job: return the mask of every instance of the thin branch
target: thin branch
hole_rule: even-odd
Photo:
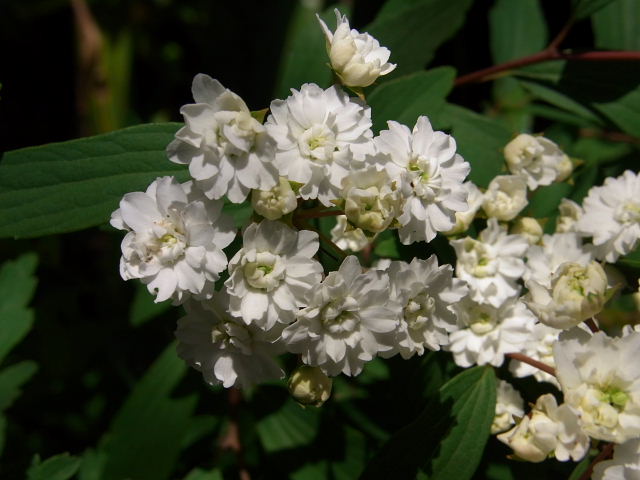
[[[596,456],[587,469],[579,478],[578,480],[589,480],[591,477],[594,468],[596,464],[608,458],[612,455],[614,444],[612,443],[607,443],[597,456]]]
[[[545,372],[553,376],[557,375],[554,368],[546,364],[536,360],[526,355],[519,353],[506,353],[505,356],[524,363],[528,364]]]
[[[239,418],[239,408],[242,401],[242,392],[237,388],[233,387],[228,390],[229,419],[230,418],[228,429],[225,435],[220,441],[219,445],[221,449],[233,451],[236,457],[238,472],[240,480],[250,480],[251,478],[244,459],[244,448],[240,437]]]
[[[596,333],[600,330],[593,318],[590,318],[584,321],[584,322],[591,331],[592,333]]]
[[[548,45],[547,49],[557,50],[566,37],[573,26],[574,21],[572,17],[562,28],[553,40]]]

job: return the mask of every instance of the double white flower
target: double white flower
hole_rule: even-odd
[[[122,241],[122,257],[120,263],[120,272],[123,279],[139,278],[156,297],[156,303],[170,298],[176,303],[181,303],[192,295],[198,298],[210,298],[216,280],[227,265],[227,259],[222,249],[230,244],[235,236],[235,229],[231,219],[220,213],[223,203],[208,199],[189,182],[180,185],[174,177],[160,177],[150,184],[145,192],[134,192],[126,194],[120,202],[120,208],[112,213],[111,226],[129,231]]]
[[[456,151],[456,143],[452,137],[442,132],[434,131],[427,117],[421,115],[412,131],[407,127],[394,121],[388,121],[389,130],[383,130],[374,140],[381,154],[375,158],[387,171],[402,193],[404,200],[402,212],[397,219],[401,225],[399,233],[402,243],[407,244],[418,241],[431,241],[437,233],[451,230],[456,224],[456,212],[468,211],[467,191],[462,185],[471,168]]]
[[[325,374],[335,376],[341,372],[347,375],[354,376],[360,373],[365,363],[373,359],[378,353],[390,350],[393,345],[400,307],[388,297],[389,283],[386,273],[378,270],[370,270],[364,273],[356,257],[350,256],[343,261],[338,271],[330,272],[324,280],[313,292],[308,306],[298,312],[296,321],[285,329],[282,336],[289,352],[301,354],[303,362],[308,365],[320,367]]]
[[[229,262],[229,279],[224,283],[230,296],[229,309],[232,314],[241,318],[248,324],[254,323],[266,330],[271,329],[277,322],[287,324],[292,322],[299,307],[307,306],[307,298],[312,288],[321,281],[323,270],[321,264],[312,258],[319,248],[317,233],[305,230],[295,231],[280,222],[264,220],[259,224],[253,223],[243,232],[243,246]]]
[[[218,199],[226,195],[232,203],[241,203],[246,199],[250,189],[269,189],[276,185],[278,178],[277,170],[272,163],[274,152],[274,142],[267,133],[265,127],[252,116],[244,101],[237,95],[224,87],[217,81],[204,74],[197,74],[193,81],[192,90],[195,104],[184,105],[181,109],[186,125],[176,133],[176,138],[167,148],[169,159],[176,163],[189,165],[189,171],[197,185],[209,198]]]

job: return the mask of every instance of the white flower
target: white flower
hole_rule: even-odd
[[[591,478],[594,480],[640,480],[640,437],[615,446],[614,448],[613,459],[602,461],[596,464],[593,470],[593,474]]]
[[[324,374],[319,368],[302,365],[295,370],[291,375],[288,381],[288,387],[289,391],[296,401],[303,405],[310,405],[319,407],[327,401],[331,394],[332,386],[332,379]]]
[[[110,224],[116,228],[129,231],[121,243],[122,255],[120,263],[120,274],[124,280],[138,278],[146,285],[150,293],[156,294],[156,303],[172,298],[174,303],[181,303],[192,295],[198,298],[209,298],[213,291],[215,282],[227,265],[227,259],[222,249],[231,243],[235,236],[235,229],[231,219],[220,213],[223,202],[210,200],[192,187],[192,181],[180,185],[174,177],[160,177],[151,183],[145,192],[127,193],[120,202],[120,208],[113,212]]]
[[[456,223],[453,228],[442,233],[449,235],[453,235],[463,233],[468,229],[476,214],[482,205],[484,195],[476,185],[470,181],[468,181],[463,183],[462,187],[466,190],[468,195],[467,199],[468,207],[466,211],[458,211],[455,213]]]
[[[578,461],[584,457],[589,447],[589,439],[581,429],[580,420],[575,411],[567,404],[558,405],[552,394],[546,394],[539,397],[534,407],[528,416],[523,417],[519,423],[511,430],[496,436],[499,440],[511,447],[518,458],[533,462],[542,462],[552,453],[558,461]]]
[[[621,176],[615,178],[607,177],[603,186],[592,187],[583,202],[584,213],[577,222],[576,227],[577,231],[583,235],[593,237],[593,243],[596,248],[596,257],[611,263],[615,262],[619,256],[627,254],[634,250],[640,238],[640,176],[628,170]]]
[[[321,264],[312,258],[319,248],[317,233],[305,230],[295,231],[280,222],[264,220],[258,224],[250,224],[243,234],[243,246],[229,262],[229,279],[224,283],[230,296],[229,309],[232,314],[241,317],[248,324],[255,323],[263,329],[270,329],[277,322],[287,324],[292,322],[299,307],[306,306],[309,293],[321,280],[323,270]]]
[[[297,206],[297,200],[296,195],[287,179],[283,177],[280,177],[278,185],[268,190],[252,190],[251,203],[254,210],[260,215],[270,220],[276,220],[289,213],[295,210]]]
[[[551,367],[555,367],[555,363],[553,355],[553,346],[562,330],[550,327],[541,323],[534,324],[531,334],[519,352],[533,359],[541,362]],[[552,375],[528,364],[517,360],[511,359],[509,366],[511,373],[517,377],[524,377],[533,375],[535,379],[541,382],[548,382],[559,387],[556,377]]]
[[[559,210],[559,215],[556,221],[556,233],[576,232],[576,223],[583,214],[584,212],[581,206],[575,202],[569,199],[563,198],[560,203],[558,208]]]
[[[446,348],[453,353],[455,364],[465,368],[476,364],[481,365],[490,364],[494,366],[502,365],[506,353],[520,352],[523,348],[530,335],[536,319],[520,299],[514,298],[507,300],[498,309],[488,304],[479,304],[466,297],[455,305],[461,329],[450,333],[450,345]]]
[[[527,134],[520,134],[505,146],[504,153],[508,168],[512,174],[522,176],[525,180],[530,190],[534,190],[540,186],[549,185],[554,181],[566,178],[571,173],[571,161],[554,142],[542,136],[534,136]]]
[[[422,240],[428,242],[434,238],[437,232],[450,231],[456,224],[456,212],[468,211],[467,191],[462,185],[471,168],[456,151],[456,141],[450,136],[438,131],[434,132],[427,117],[420,116],[412,132],[405,126],[393,121],[388,122],[389,130],[383,130],[374,140],[380,153],[391,156],[382,165],[396,183],[405,198],[403,210],[398,220],[401,225],[399,232],[402,243],[407,244]],[[379,162],[385,155],[377,155]]]
[[[374,234],[380,233],[387,228],[399,213],[401,208],[400,196],[385,170],[379,172],[373,165],[362,169],[354,170],[343,180],[344,211],[349,222],[355,226]]]
[[[496,403],[495,416],[491,428],[491,433],[496,434],[505,431],[511,427],[516,421],[514,417],[522,417],[524,414],[524,403],[522,398],[518,391],[514,389],[510,383],[502,380],[498,380],[496,396]]]
[[[484,195],[482,207],[488,217],[494,217],[502,221],[509,221],[515,218],[524,208],[528,204],[527,195],[527,185],[521,177],[514,175],[501,175],[494,178],[490,183],[487,190]]]
[[[250,189],[270,189],[278,183],[278,172],[272,163],[274,154],[274,142],[269,136],[264,126],[254,118],[244,102],[239,96],[222,86],[219,82],[204,74],[197,74],[193,80],[192,93],[196,103],[182,106],[181,111],[186,123],[176,134],[176,139],[169,144],[167,151],[170,160],[176,163],[189,165],[189,171],[197,185],[209,198],[218,199],[226,194],[231,202],[240,203],[246,199]]]
[[[387,274],[378,270],[369,270],[364,274],[356,257],[350,255],[343,262],[338,271],[330,272],[325,279],[314,291],[308,306],[298,312],[296,321],[285,329],[282,336],[288,351],[301,354],[303,362],[308,365],[320,367],[325,374],[335,376],[341,372],[347,375],[354,376],[360,373],[365,363],[371,360],[380,352],[390,350],[392,346],[400,307],[388,298],[389,284]]]
[[[511,234],[518,234],[525,237],[530,245],[535,245],[543,238],[543,231],[542,226],[538,220],[532,217],[519,217],[514,222],[510,231]]]
[[[457,254],[456,275],[467,282],[471,290],[470,295],[474,301],[488,303],[498,308],[506,299],[518,295],[520,288],[516,282],[525,273],[525,265],[522,258],[529,245],[524,237],[520,235],[508,235],[505,227],[499,225],[497,219],[493,218],[488,220],[486,229],[481,232],[477,240],[470,237],[450,241]]]
[[[615,338],[607,337],[602,331],[591,335],[578,328],[562,333],[559,340],[554,346],[554,353],[557,377],[562,389],[565,402],[579,411],[585,432],[593,438],[618,443],[622,443],[630,439],[640,437],[640,363],[637,358],[640,347],[640,333],[631,333],[623,337]]]
[[[337,27],[335,32],[331,32],[321,18],[316,15],[326,37],[327,43],[327,51],[329,55],[332,68],[338,76],[342,84],[353,87],[365,87],[371,85],[379,76],[388,74],[396,68],[395,64],[388,63],[390,52],[387,48],[381,47],[378,41],[367,33],[359,33],[356,29],[351,29],[347,17],[341,15],[339,11],[335,9]]]
[[[225,292],[217,292],[211,301],[204,303],[191,302],[187,304],[187,315],[178,320],[178,325],[175,334],[178,341],[177,349],[178,355],[192,367],[202,372],[205,381],[211,385],[222,384],[226,388],[236,385],[246,388],[260,382],[284,377],[284,373],[275,361],[274,356],[282,351],[281,345],[273,342],[278,339],[283,327],[278,325],[268,333],[254,326],[247,326],[241,319],[231,316],[228,312],[228,297]]]
[[[525,284],[529,290],[525,300],[530,309],[535,312],[541,322],[552,327],[564,329],[570,328],[595,315],[602,309],[606,300],[607,278],[603,269],[597,262],[593,261],[585,266],[571,262],[567,262],[560,265],[551,277],[551,283],[548,287],[531,280]]]
[[[466,295],[467,289],[462,281],[452,278],[453,272],[451,265],[438,265],[437,257],[433,255],[426,260],[414,258],[410,264],[400,261],[392,261],[387,271],[390,281],[390,297],[399,303],[402,308],[397,330],[394,348],[380,355],[386,358],[399,353],[406,360],[415,354],[422,355],[426,349],[439,351],[441,346],[449,343],[447,334],[458,329],[456,315],[452,306]]]
[[[592,249],[587,245],[583,245],[581,238],[577,233],[557,233],[553,235],[543,235],[541,245],[533,245],[526,251],[527,263],[527,269],[522,277],[526,281],[534,281],[546,287],[550,287],[553,275],[563,263],[569,262],[576,263],[583,266],[587,266],[593,259]]]
[[[271,114],[268,118],[265,126],[277,143],[275,162],[281,175],[292,181],[304,184],[299,191],[303,199],[317,198],[326,206],[331,206],[331,200],[339,198],[342,180],[347,175],[351,161],[364,161],[364,155],[374,153],[371,126],[371,109],[351,100],[348,95],[337,87],[333,86],[325,90],[314,84],[303,84],[299,92],[292,88],[292,95],[285,100],[273,100],[270,107]]]
[[[359,228],[350,225],[345,215],[340,215],[336,217],[337,224],[331,229],[331,238],[338,248],[355,252],[359,251],[365,248],[370,242],[365,233]]]

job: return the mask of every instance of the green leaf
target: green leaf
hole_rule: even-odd
[[[557,213],[557,208],[563,198],[567,198],[573,188],[566,183],[555,183],[548,186],[541,187],[534,192],[526,211],[526,215],[536,218],[545,218]]]
[[[249,200],[239,204],[237,204],[226,201],[223,210],[224,213],[232,217],[234,221],[237,228],[244,228],[248,224],[250,219],[254,212],[250,201]]]
[[[440,45],[453,36],[458,29],[463,25],[467,11],[472,4],[472,0],[389,0],[385,4],[374,21],[363,30],[376,38],[382,46],[388,48],[391,52],[390,62],[397,64],[397,68],[390,74],[379,78],[379,82],[423,69],[433,57],[435,52]]]
[[[419,72],[382,84],[373,91],[368,98],[368,102],[372,109],[373,121],[373,130],[377,132],[387,128],[387,120],[393,120],[406,125],[411,129],[416,122],[417,118],[421,115],[438,116],[445,103],[445,98],[452,89],[456,71],[450,67],[441,67],[424,72]]]
[[[138,480],[160,480],[169,478],[182,448],[183,441],[190,427],[197,399],[193,397],[175,399],[171,397],[171,393],[183,376],[187,368],[185,362],[178,358],[175,351],[175,345],[171,344],[152,365],[144,376],[136,385],[114,419],[102,450],[107,457],[102,480],[120,480],[124,478],[130,478]]]
[[[129,313],[129,320],[131,325],[135,327],[139,326],[169,310],[171,307],[171,302],[167,300],[168,301],[158,303],[154,302],[154,298],[149,292],[146,286],[140,283],[135,283],[135,292]]]
[[[494,63],[501,63],[535,53],[544,49],[547,43],[548,32],[543,13],[538,0],[498,0],[489,13],[490,33],[490,45]]]
[[[623,257],[620,258],[618,262],[624,265],[631,267],[640,269],[640,247]]]
[[[603,123],[601,117],[591,109],[573,99],[569,96],[559,91],[539,83],[525,80],[521,80],[520,84],[526,88],[535,98],[542,100],[550,104],[572,113],[594,124],[599,125]]]
[[[593,15],[592,20],[596,47],[602,49],[615,49],[635,51],[640,51],[640,2],[637,0],[618,0],[606,6]]]
[[[78,476],[78,480],[101,480],[106,459],[104,452],[100,452],[93,449],[88,449],[83,453],[82,462]]]
[[[640,69],[630,67],[629,62],[618,61],[596,62],[552,62],[557,64],[554,70],[546,70],[544,76],[538,76],[542,85],[572,99],[579,104],[607,118],[610,122],[630,135],[640,137]],[[535,70],[518,70],[517,75],[534,79]]]
[[[491,424],[495,414],[496,379],[492,368],[486,366],[473,368],[464,371],[442,386],[436,399],[429,404],[416,420],[396,433],[369,464],[361,478],[366,479],[404,479],[415,478],[418,468],[423,465],[428,465],[430,470],[429,479],[450,479],[463,480],[471,478],[481,459],[485,444],[489,437]]]
[[[452,130],[452,134],[456,141],[458,151],[471,166],[469,179],[481,187],[487,187],[490,181],[502,172],[504,165],[503,148],[511,139],[511,133],[503,124],[491,118],[453,104],[446,104],[442,113],[443,121],[448,123]]]
[[[573,8],[572,16],[577,20],[585,18],[591,15],[609,4],[619,0],[572,0],[572,4]]]
[[[282,54],[278,77],[274,91],[274,98],[285,98],[289,96],[291,88],[299,89],[302,84],[312,82],[324,87],[329,86],[332,80],[332,73],[326,48],[326,39],[316,16],[318,10],[312,2],[297,2],[291,18]],[[335,15],[332,7],[323,13],[321,17],[332,31],[335,30]],[[343,14],[347,13],[344,8],[341,8]]]
[[[178,123],[140,125],[102,135],[6,152],[0,164],[0,237],[28,238],[73,231],[105,223],[109,220],[111,212],[116,209],[121,198],[126,192],[143,191],[157,176],[174,175],[181,181],[187,180],[188,173],[184,166],[172,163],[166,158],[165,149],[180,125]]]
[[[31,328],[34,316],[32,310],[26,308],[34,292],[37,282],[34,272],[37,264],[37,258],[35,254],[26,254],[13,261],[5,262],[0,269],[0,333],[0,363],[14,346],[21,341]]]
[[[575,467],[571,474],[567,480],[579,480],[584,477],[582,476],[587,470],[592,460],[591,455],[586,455]]]
[[[215,470],[207,471],[197,468],[189,473],[183,480],[223,480],[223,476],[220,470],[216,469]]]
[[[34,375],[38,368],[36,363],[31,361],[24,361],[10,366],[0,371],[0,413],[12,405],[15,400],[20,394],[22,385],[25,383]]]
[[[49,458],[42,463],[36,454],[32,463],[27,472],[27,480],[66,480],[72,477],[78,470],[81,463],[81,459],[77,457],[71,456],[67,453],[63,453]]]
[[[319,411],[315,408],[303,408],[294,401],[289,398],[280,409],[261,419],[257,424],[257,429],[258,435],[263,446],[267,452],[274,452],[286,449],[309,445],[315,438],[319,422]]]

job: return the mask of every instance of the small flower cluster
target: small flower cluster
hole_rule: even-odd
[[[371,129],[371,107],[336,85],[326,89],[306,83],[284,100],[272,100],[265,122],[258,120],[240,97],[203,73],[192,81],[194,103],[181,108],[185,123],[166,150],[170,161],[188,166],[191,180],[182,184],[172,177],[157,178],[145,191],[126,194],[111,219],[112,226],[128,231],[122,243],[121,275],[125,280],[139,278],[158,301],[170,300],[185,307],[186,315],[177,322],[178,354],[212,384],[246,387],[284,375],[276,357],[285,352],[299,355],[302,364],[289,379],[290,391],[299,402],[319,406],[329,397],[333,375],[358,375],[369,360],[399,355],[404,359],[436,350],[450,351],[457,366],[503,365],[507,358],[513,377],[531,376],[560,388],[564,402],[549,394],[541,396],[526,415],[518,392],[504,380],[499,383],[493,432],[522,459],[537,462],[552,456],[561,461],[581,459],[588,450],[590,438],[621,444],[610,466],[599,470],[604,479],[610,469],[630,468],[627,452],[637,452],[640,435],[640,368],[634,358],[640,350],[640,332],[628,328],[619,339],[584,327],[604,306],[614,285],[603,265],[631,252],[640,240],[640,177],[631,171],[591,189],[581,205],[565,198],[561,204],[554,234],[544,234],[540,221],[522,215],[532,191],[570,177],[574,165],[555,143],[542,136],[520,134],[503,149],[508,174],[495,177],[484,191],[466,179],[471,167],[457,152],[453,137],[434,129],[426,116],[419,117],[413,129],[392,120],[376,137]],[[362,88],[393,70],[388,51],[370,36],[350,29],[347,19],[336,11],[337,29],[333,33],[321,20],[332,67],[344,86]],[[430,242],[438,235],[446,235],[456,256],[456,265],[440,264],[437,258],[383,261],[373,268],[366,265],[369,255],[348,255],[342,250],[369,250],[380,233],[396,230],[400,243]],[[225,202],[252,206],[252,221],[238,234],[233,221],[222,212]],[[327,272],[320,262],[319,249],[328,247],[344,255],[339,269]],[[308,219],[335,216],[331,241],[317,232]],[[472,224],[483,229],[475,236],[465,234]]]

